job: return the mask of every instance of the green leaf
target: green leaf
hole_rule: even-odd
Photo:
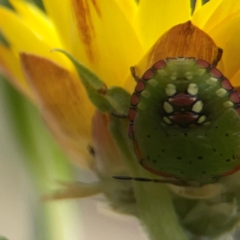
[[[111,89],[107,89],[107,87],[103,81],[89,69],[79,62],[71,55],[67,52],[63,50],[59,49],[55,49],[52,51],[57,51],[62,53],[70,59],[74,65],[78,73],[80,79],[87,92],[88,96],[90,100],[95,106],[99,111],[111,113],[113,111],[121,114],[125,114],[128,108],[129,103],[130,99],[130,95],[123,89],[119,87],[112,87]]]

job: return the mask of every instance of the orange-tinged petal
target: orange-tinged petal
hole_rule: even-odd
[[[3,7],[0,7],[0,29],[10,44],[11,49],[13,50],[16,56],[18,56],[18,53],[22,51],[29,51],[48,58],[60,64],[66,68],[72,69],[73,67],[69,60],[64,56],[60,54],[53,54],[49,51],[53,48],[62,46],[56,46],[54,42],[52,43],[46,43],[43,38],[34,31],[30,29],[26,22],[19,17],[13,12]]]
[[[42,115],[43,119],[57,141],[61,147],[72,161],[73,161],[82,168],[86,168],[95,169],[95,162],[89,151],[91,145],[90,141],[86,141],[86,139],[84,138],[78,137],[74,137],[70,134],[66,134],[66,133],[62,128],[60,125],[56,124],[56,120],[49,111],[45,109],[45,110],[42,111]]]
[[[34,55],[25,53],[21,53],[21,60],[26,77],[37,94],[38,98],[44,109],[48,109],[56,119],[65,131],[74,136],[80,136],[89,138],[90,134],[90,121],[94,108],[89,101],[85,91],[78,78],[66,70],[47,59]]]
[[[177,57],[181,56],[188,57],[193,57],[197,58],[202,59],[212,64],[217,58],[218,54],[218,48],[214,42],[207,34],[197,27],[193,25],[189,20],[187,23],[179,24],[173,27],[159,38],[159,39],[147,54],[146,62],[147,60],[147,65],[144,64],[143,69],[149,68],[154,63],[161,59],[164,59],[170,57]]]
[[[0,44],[0,72],[7,77],[12,84],[26,96],[32,101],[35,102],[35,97],[25,79],[23,75],[19,60],[15,57],[10,49]]]
[[[229,78],[230,78],[239,70],[240,64],[240,55],[235,53],[240,52],[240,31],[238,31],[240,23],[240,17],[238,17],[229,22],[226,22],[217,28],[214,28],[212,32],[211,30],[209,33],[216,42],[217,45],[223,49],[223,54],[222,59],[224,66],[224,74]]]
[[[138,62],[143,53],[137,37],[131,25],[115,1],[101,0],[94,0],[90,1],[84,0],[67,0],[61,1],[61,9],[55,7],[59,4],[57,0],[49,1],[45,0],[44,3],[53,20],[58,27],[59,31],[63,31],[65,35],[69,35],[72,37],[65,40],[72,49],[67,48],[65,49],[85,65],[96,73],[99,77],[105,81],[107,85],[121,85],[126,77],[130,66]],[[65,20],[69,23],[68,28],[64,26],[62,27],[64,20]],[[68,13],[63,14],[63,19],[58,17],[63,11]],[[69,19],[72,15],[69,13],[73,11],[74,15],[74,19]],[[73,6],[70,10],[68,5]]]
[[[212,64],[219,61],[220,52],[218,48],[214,42],[207,34],[197,27],[193,25],[189,20],[188,22],[181,24],[176,25],[163,34],[153,46],[146,54],[142,60],[135,67],[135,72],[137,76],[141,77],[146,70],[151,67],[155,63],[160,60],[168,58],[175,58],[180,56],[185,57],[192,57],[202,59]],[[135,84],[131,79],[128,79],[126,83],[126,88],[131,92]]]
[[[95,154],[96,169],[101,177],[111,177],[115,175],[120,175],[127,172],[127,168],[125,164],[122,159],[122,157],[109,130],[110,120],[109,115],[96,111],[93,117],[92,122],[92,126],[93,146]]]
[[[163,33],[175,25],[190,20],[190,15],[191,11],[190,2],[189,0],[160,1],[158,0],[141,0],[139,4],[139,8],[138,15],[136,21],[136,26],[138,29],[140,39],[144,47],[144,50],[148,50]]]
[[[138,61],[142,54],[142,49],[133,29],[117,5],[114,1],[102,0],[87,1],[85,0],[72,0],[72,4],[79,32],[79,36],[81,40],[81,44],[83,44],[86,52],[96,74],[101,78],[109,85],[121,85],[128,75],[129,67]]]
[[[51,43],[56,46],[61,46],[57,37],[57,35],[52,23],[51,22],[43,12],[37,7],[33,4],[22,0],[10,0],[11,5],[12,5],[20,16],[26,23],[32,31],[36,32],[45,42],[47,42]]]
[[[54,132],[57,133],[59,130],[63,136],[64,134],[66,139],[70,139],[67,143],[71,142],[74,143],[73,148],[81,148],[83,152],[86,152],[91,139],[91,119],[93,114],[94,108],[88,100],[86,93],[77,77],[58,65],[49,60],[32,54],[22,53],[21,55],[21,61],[24,71],[26,77],[36,94],[37,95],[40,107],[44,110],[44,117],[49,123],[51,129],[55,128]],[[61,137],[58,134],[57,138],[65,139]]]
[[[206,23],[209,19],[218,6],[221,4],[222,0],[211,0],[205,4],[197,11],[195,11],[192,17],[192,19],[191,21],[197,26],[203,29]]]

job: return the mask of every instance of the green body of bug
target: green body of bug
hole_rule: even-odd
[[[172,177],[185,181],[194,181],[204,184],[212,182],[222,176],[228,175],[233,173],[240,169],[240,99],[238,93],[220,71],[203,60],[192,58],[173,58],[159,61],[143,74],[142,78],[138,81],[134,92],[131,98],[131,106],[129,112],[130,125],[129,126],[129,134],[133,141],[135,152],[142,166],[146,169],[156,174],[163,176]]]

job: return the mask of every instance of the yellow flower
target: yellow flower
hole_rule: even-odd
[[[146,58],[155,46],[160,46],[161,38],[167,31],[177,25],[191,21],[196,26],[210,36],[219,48],[223,48],[223,56],[217,67],[231,80],[234,86],[239,87],[240,67],[240,54],[237,54],[240,49],[240,31],[238,31],[240,22],[240,3],[235,0],[212,0],[203,6],[200,0],[196,1],[195,12],[191,15],[190,0],[161,1],[157,0],[140,0],[139,5],[133,0],[60,0],[43,0],[46,13],[42,11],[32,4],[22,0],[9,0],[15,10],[0,7],[0,30],[8,44],[0,44],[0,70],[13,84],[39,108],[46,123],[62,147],[72,159],[84,167],[95,169],[98,159],[94,160],[89,152],[93,151],[91,146],[102,141],[103,148],[108,150],[97,149],[106,162],[102,170],[97,170],[105,176],[109,173],[108,168],[114,167],[124,168],[118,155],[114,155],[116,147],[107,131],[108,118],[96,111],[88,96],[73,64],[66,56],[58,52],[51,52],[53,48],[63,49],[88,68],[104,81],[107,87],[120,86],[132,93],[135,84],[130,74],[129,67],[137,64],[136,71],[139,76],[157,59]],[[209,59],[216,53],[214,44],[213,53]],[[88,191],[87,195],[92,195]]]
[[[88,147],[91,143],[91,119],[94,112],[94,108],[88,99],[71,62],[64,56],[58,53],[50,53],[51,49],[56,48],[64,49],[99,76],[109,86],[125,86],[130,92],[135,84],[129,77],[129,67],[137,63],[163,33],[175,25],[190,20],[212,37],[218,46],[225,50],[219,67],[231,80],[234,85],[238,85],[240,57],[237,53],[239,46],[239,39],[240,35],[237,31],[240,12],[240,4],[235,0],[227,1],[214,0],[202,6],[201,1],[197,1],[194,13],[191,17],[190,0],[170,2],[141,0],[139,5],[132,1],[97,1],[75,0],[71,1],[65,0],[60,2],[53,0],[45,0],[44,5],[46,9],[47,15],[31,3],[19,0],[10,0],[15,11],[0,7],[0,29],[10,46],[0,45],[0,58],[1,70],[13,84],[41,109],[43,117],[53,133],[70,156],[83,166],[91,167],[93,163],[88,154]]]
[[[65,49],[100,76],[109,85],[122,85],[128,74],[129,67],[138,61],[143,52],[136,34],[133,30],[131,19],[136,13],[137,7],[134,1],[124,4],[120,1],[101,2],[93,1],[61,1],[60,5],[58,1],[45,1],[45,5],[48,15],[46,15],[33,5],[25,1],[13,0],[11,3],[17,12],[1,7],[0,11],[1,31],[11,47],[0,45],[1,70],[6,74],[11,81],[42,110],[43,116],[54,134],[73,159],[88,167],[92,165],[88,155],[88,147],[91,141],[90,124],[94,109],[87,97],[85,92],[78,79],[73,66],[67,58],[57,53],[50,52],[54,47]],[[25,54],[21,63],[19,55],[22,52],[32,53],[36,56]],[[50,61],[54,61],[57,65]]]

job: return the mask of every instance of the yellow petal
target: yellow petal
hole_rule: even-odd
[[[19,90],[33,102],[35,102],[35,97],[25,79],[23,75],[19,60],[15,57],[10,49],[0,44],[0,72],[7,77],[8,80]]]
[[[121,85],[126,77],[130,66],[136,63],[143,53],[137,37],[131,25],[115,1],[101,0],[90,1],[82,0],[67,0],[61,1],[61,8],[56,8],[56,5],[59,5],[59,0],[53,0],[51,1],[45,0],[44,3],[59,32],[61,31],[68,36],[65,42],[68,43],[68,48],[71,44],[72,49],[67,48],[65,49],[89,68],[93,70],[97,75],[105,81],[107,85]],[[74,19],[69,19],[72,15],[72,10],[74,13]],[[64,20],[70,25],[65,26]],[[70,5],[73,9],[68,9]],[[59,14],[61,17],[63,12],[63,17],[59,18]]]
[[[233,75],[235,76],[232,76],[230,80],[233,86],[238,88],[239,93],[240,91],[240,67],[239,65],[239,70]]]
[[[221,3],[217,5],[219,1],[215,0],[212,2],[216,4],[217,6],[211,6],[215,9],[214,10],[207,20],[203,28],[206,32],[209,32],[212,28],[218,24],[223,21],[227,21],[227,18],[233,14],[235,12],[240,9],[240,2],[235,0],[222,0]],[[205,14],[201,17],[206,18]],[[211,4],[212,1],[210,1]]]
[[[60,140],[60,142],[68,144],[72,143],[71,150],[75,149],[75,151],[86,153],[89,144],[91,140],[91,119],[93,114],[94,108],[89,101],[86,95],[86,93],[78,78],[63,68],[49,60],[32,54],[23,53],[20,55],[24,72],[27,79],[31,85],[37,96],[40,107],[43,109],[44,118],[47,122],[55,134],[59,134],[55,137]]]
[[[73,38],[77,36],[76,33],[76,29],[73,22],[72,15],[70,0],[61,0],[60,4],[58,0],[43,0],[44,6],[49,17],[57,32],[60,39],[63,44],[63,48],[69,52],[71,52],[74,50],[72,45],[70,44],[73,40]],[[86,62],[85,56],[82,56],[81,61],[84,65]],[[81,52],[82,46],[81,45],[77,47],[81,48],[80,49],[79,52]]]
[[[130,0],[125,1],[127,0],[122,1],[124,0],[115,0],[115,1],[118,5],[122,12],[126,17],[129,22],[130,22],[132,26],[133,25],[137,13],[138,7],[135,1],[133,0],[128,1]]]
[[[212,15],[213,13],[220,4],[221,4],[222,0],[211,0],[205,4],[197,11],[195,11],[192,17],[192,22],[197,26],[203,29],[206,23]]]
[[[199,10],[201,9],[202,5],[202,0],[196,0],[194,12],[195,13]]]
[[[35,53],[42,56],[49,58],[67,68],[71,69],[72,65],[68,59],[64,56],[60,54],[54,54],[50,53],[51,49],[62,46],[56,46],[55,43],[46,43],[42,37],[33,30],[29,28],[29,26],[19,17],[13,12],[3,7],[0,7],[0,27],[1,31],[6,38],[9,43],[11,48],[15,54],[16,57],[18,57],[18,53],[22,51],[26,51]]]
[[[105,81],[109,85],[121,85],[128,75],[129,67],[137,62],[142,54],[141,46],[134,31],[125,17],[115,2],[107,0],[88,1],[84,0],[72,0],[73,7],[79,32],[79,36],[91,63],[96,74]]]
[[[240,52],[240,31],[236,30],[239,29],[240,21],[240,17],[238,17],[229,22],[227,21],[223,24],[217,28],[214,28],[214,30],[209,32],[209,33],[216,42],[217,45],[223,49],[223,54],[222,59],[224,66],[224,75],[225,75],[229,78],[230,78],[239,70],[240,66],[240,54],[235,54]]]
[[[190,18],[191,9],[189,0],[160,1],[158,0],[140,0],[139,9],[136,24],[139,33],[139,37],[144,47],[144,50],[148,50],[163,33],[175,25],[188,21]]]
[[[61,46],[58,39],[57,34],[51,22],[43,12],[33,4],[25,1],[19,0],[10,0],[11,5],[13,5],[13,6],[22,19],[25,21],[29,28],[37,34],[42,38],[44,42],[48,43],[52,43],[53,46]]]

